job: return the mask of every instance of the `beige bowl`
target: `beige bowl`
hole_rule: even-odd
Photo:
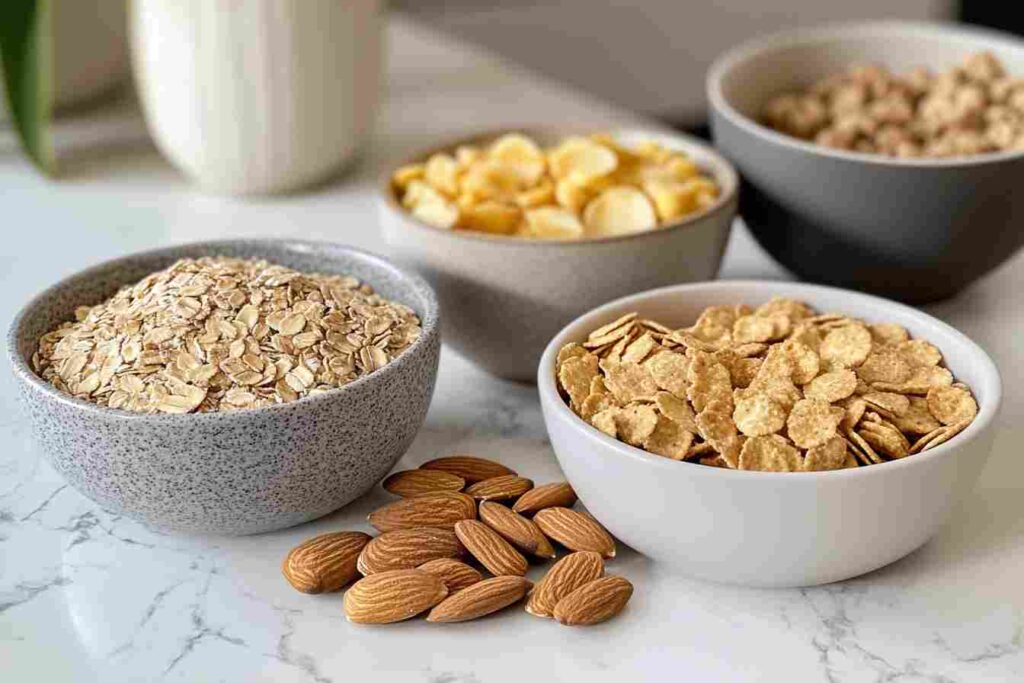
[[[667,285],[715,278],[736,211],[738,178],[733,166],[708,146],[686,135],[653,129],[610,130],[613,137],[627,146],[651,139],[668,148],[685,152],[721,186],[720,198],[709,209],[652,232],[582,241],[545,241],[439,229],[417,220],[399,205],[388,176],[382,182],[380,207],[383,232],[393,257],[419,270],[436,288],[444,315],[444,342],[491,374],[514,380],[535,382],[537,364],[546,344],[562,326],[589,309],[626,294]],[[525,130],[542,144],[549,144],[582,131],[578,129]],[[495,133],[456,141],[413,158],[420,161],[437,151],[453,149],[461,144],[480,144],[499,136]]]

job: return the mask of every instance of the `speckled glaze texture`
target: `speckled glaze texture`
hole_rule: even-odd
[[[8,337],[8,354],[35,436],[51,464],[79,491],[111,510],[165,530],[202,533],[247,534],[281,529],[319,517],[352,501],[373,486],[405,452],[425,418],[435,382],[440,346],[438,303],[425,281],[374,255],[333,244],[297,241],[244,241],[240,240],[187,245],[147,252],[110,261],[65,279],[30,302],[15,318]],[[144,415],[100,407],[61,393],[33,373],[28,364],[39,335],[72,316],[75,306],[98,303],[118,289],[181,258],[214,255],[261,258],[299,270],[352,274],[384,296],[410,306],[421,316],[423,332],[419,340],[387,366],[342,388],[296,402],[252,410],[194,415]]]
[[[383,234],[394,257],[419,271],[436,287],[445,315],[445,343],[495,376],[533,383],[541,353],[552,336],[573,318],[605,302],[635,292],[671,284],[713,279],[717,274],[736,209],[738,179],[731,165],[709,147],[686,136],[653,129],[614,130],[612,134],[627,146],[648,139],[685,152],[717,180],[722,190],[719,200],[707,211],[654,231],[598,240],[570,241],[539,241],[438,229],[415,220],[395,202],[389,179],[382,183],[380,209]],[[552,144],[583,129],[526,130],[543,144]],[[485,135],[444,146],[446,150],[468,141],[483,142],[496,135]]]

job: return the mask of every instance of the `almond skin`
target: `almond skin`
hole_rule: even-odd
[[[529,490],[517,499],[512,507],[513,511],[523,515],[532,515],[542,509],[552,507],[563,507],[570,508],[576,503],[577,497],[571,485],[564,481],[545,484]]]
[[[446,623],[467,621],[493,613],[517,602],[524,597],[532,584],[527,579],[517,576],[497,576],[477,583],[447,598],[431,610],[426,621]]]
[[[605,529],[594,519],[588,515],[563,507],[544,508],[537,512],[533,519],[545,535],[571,550],[578,551],[587,550],[597,552],[605,558],[613,558],[616,552],[615,542]]]
[[[515,471],[495,461],[468,455],[453,455],[434,459],[420,465],[421,469],[444,471],[460,477],[470,484],[491,478],[506,475],[516,475]]]
[[[358,558],[357,567],[362,574],[367,575],[398,569],[412,569],[431,560],[442,558],[458,558],[463,556],[464,548],[452,530],[432,527],[418,527],[387,532],[371,540],[363,549]]]
[[[480,521],[472,520],[463,520],[455,524],[455,534],[472,556],[482,564],[488,571],[497,576],[509,575],[524,576],[529,566],[526,559],[512,546],[493,530]]]
[[[294,588],[304,593],[313,594],[336,591],[358,577],[357,562],[360,553],[372,538],[367,534],[353,530],[320,535],[306,541],[290,551],[282,564],[282,573]]]
[[[435,493],[399,500],[376,510],[369,515],[367,519],[370,524],[381,532],[386,532],[401,529],[426,526],[452,528],[456,522],[465,519],[475,519],[477,514],[477,503],[471,496],[457,492],[444,491]]]
[[[407,498],[447,491],[459,492],[465,487],[465,480],[448,472],[416,469],[396,472],[390,475],[383,481],[382,486],[392,494]]]
[[[546,559],[553,559],[556,555],[553,547],[548,539],[532,521],[514,512],[502,504],[489,501],[482,501],[479,506],[479,516],[482,521],[522,552]]]
[[[466,488],[465,493],[479,500],[492,500],[496,501],[516,499],[533,487],[533,482],[528,479],[514,475],[503,475],[477,482]]]
[[[420,565],[417,569],[434,575],[442,579],[448,589],[450,596],[482,580],[483,576],[478,570],[458,560],[447,558],[439,558]]]
[[[607,620],[620,613],[629,600],[633,592],[633,585],[623,577],[610,575],[595,580],[580,587],[559,601],[554,610],[554,618],[562,624],[571,626],[596,624]]]
[[[604,570],[604,563],[599,553],[588,551],[570,553],[555,563],[535,587],[531,593],[525,609],[529,613],[535,616],[547,618],[552,616],[556,605],[563,598],[582,586],[603,576]]]
[[[448,591],[440,577],[417,570],[394,570],[368,576],[355,583],[344,595],[344,611],[349,621],[362,624],[382,624],[405,620],[415,616],[438,604],[447,597]]]

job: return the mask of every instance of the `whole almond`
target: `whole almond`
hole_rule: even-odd
[[[608,533],[594,518],[574,510],[562,507],[544,508],[537,512],[533,519],[545,535],[571,550],[580,551],[587,550],[597,552],[605,558],[614,557],[616,552],[614,540]]]
[[[531,515],[542,509],[552,507],[563,507],[570,508],[575,504],[577,497],[571,485],[564,481],[550,483],[538,486],[528,491],[518,498],[512,507],[513,511],[525,515]]]
[[[465,480],[455,475],[441,471],[416,469],[396,472],[390,475],[383,481],[382,486],[392,494],[407,498],[447,491],[460,492],[465,485]]]
[[[453,530],[433,527],[418,527],[387,532],[371,540],[363,549],[359,556],[357,564],[358,570],[365,575],[399,569],[412,569],[431,560],[441,558],[458,558],[464,555],[464,549]]]
[[[582,586],[601,577],[604,572],[604,563],[599,553],[588,551],[581,551],[567,555],[553,565],[532,591],[525,609],[528,613],[541,617],[551,617],[560,600]]]
[[[519,497],[533,487],[533,482],[528,479],[514,475],[502,475],[477,482],[466,488],[465,493],[479,500],[511,500]]]
[[[562,624],[571,626],[596,624],[607,620],[621,612],[633,593],[633,585],[623,577],[610,575],[595,580],[582,586],[560,600],[554,610],[553,617]]]
[[[479,505],[479,516],[482,521],[522,552],[546,559],[552,559],[557,555],[549,540],[532,521],[514,512],[504,505],[490,501],[481,501]]]
[[[368,515],[368,523],[382,532],[415,527],[427,526],[453,528],[456,522],[465,519],[475,519],[477,514],[477,502],[471,497],[460,492],[443,491],[436,493],[401,499],[378,509]]]
[[[387,571],[368,576],[355,583],[344,595],[344,611],[349,621],[364,624],[383,624],[409,619],[440,603],[449,593],[440,577],[413,569]]]
[[[468,455],[453,455],[434,459],[420,465],[421,469],[444,471],[463,478],[467,483],[473,483],[495,477],[506,475],[516,475],[515,471],[495,461]]]
[[[431,610],[427,617],[428,622],[460,622],[475,619],[497,611],[517,602],[524,597],[532,584],[527,579],[517,576],[497,576],[477,583],[447,598]]]
[[[504,539],[489,527],[477,520],[463,520],[455,524],[455,534],[472,556],[495,576],[507,575],[524,576],[528,568],[527,560]]]
[[[420,565],[417,569],[437,576],[442,579],[448,589],[450,596],[461,590],[482,580],[482,575],[478,570],[458,560],[447,558],[439,558]]]
[[[367,534],[354,531],[344,531],[320,535],[310,539],[291,550],[282,563],[282,572],[291,585],[301,592],[313,594],[336,591],[360,575],[357,570],[357,560],[364,547],[372,538]]]

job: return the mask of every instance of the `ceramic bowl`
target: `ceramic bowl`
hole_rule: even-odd
[[[801,87],[855,63],[879,63],[899,73],[924,65],[938,72],[958,64],[970,53],[988,49],[1002,60],[1009,73],[1024,77],[1024,40],[982,29],[937,24],[885,22],[843,25],[813,30],[795,30],[746,43],[722,55],[708,71],[707,86],[715,144],[738,168],[744,180],[740,212],[759,242],[781,263],[803,278],[867,291],[913,303],[937,300],[954,294],[1010,257],[1024,242],[1024,232],[1015,227],[1017,218],[1024,213],[1024,194],[1018,190],[1024,172],[1024,151],[939,159],[902,159],[829,149],[769,129],[758,122],[760,110],[772,95]]]
[[[445,343],[490,373],[508,379],[533,382],[539,358],[549,338],[572,318],[597,305],[626,294],[663,285],[714,278],[718,270],[737,205],[737,176],[731,165],[709,147],[688,136],[655,130],[634,129],[611,131],[614,137],[628,146],[647,139],[685,152],[718,181],[723,192],[710,209],[658,230],[626,236],[584,241],[543,241],[439,229],[416,220],[397,203],[388,175],[382,182],[381,213],[382,228],[394,257],[417,268],[436,287],[445,317]],[[551,144],[583,130],[525,130],[542,144]],[[494,133],[453,142],[413,158],[420,161],[436,151],[453,149],[462,143],[482,144],[499,135]]]
[[[904,557],[932,537],[949,516],[957,500],[971,490],[992,448],[995,418],[1001,401],[1001,382],[994,364],[982,349],[955,329],[913,308],[872,296],[823,286],[765,281],[722,281],[663,288],[621,299],[581,316],[557,334],[544,353],[538,372],[538,385],[546,427],[561,468],[589,510],[622,541],[674,571],[717,582],[756,586],[805,586],[841,580],[870,571]],[[557,392],[554,375],[556,355],[563,343],[582,341],[591,330],[632,310],[670,325],[689,325],[704,307],[715,304],[762,303],[775,295],[804,300],[820,311],[838,312],[872,321],[894,322],[939,346],[953,375],[972,387],[981,409],[975,421],[958,436],[930,451],[882,464],[828,472],[784,473],[730,470],[661,458],[608,437],[573,414]]]
[[[106,508],[160,529],[187,532],[246,534],[285,528],[327,514],[360,496],[386,474],[406,450],[424,419],[434,386],[440,345],[438,307],[433,292],[423,280],[376,256],[338,245],[290,240],[240,240],[194,244],[151,251],[109,261],[64,279],[29,302],[16,317],[8,335],[8,354],[39,451],[76,489]],[[40,335],[72,317],[76,306],[99,303],[120,288],[183,257],[222,255],[259,258],[301,270],[352,274],[383,295],[412,307],[422,319],[422,336],[400,356],[382,368],[341,388],[291,403],[234,412],[153,416],[100,407],[60,392],[34,374],[28,364]]]

